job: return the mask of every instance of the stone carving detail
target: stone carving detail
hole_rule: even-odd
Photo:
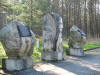
[[[70,29],[70,36],[68,44],[69,44],[69,53],[70,55],[79,56],[83,56],[84,54],[82,47],[83,47],[83,46],[86,42],[86,34],[76,26],[75,25],[71,27],[73,28]]]
[[[0,40],[2,43],[6,53],[8,57],[8,59],[2,61],[6,64],[2,64],[4,65],[3,66],[5,65],[5,67],[2,68],[4,68],[8,71],[18,71],[29,68],[33,66],[33,62],[31,61],[33,61],[31,57],[31,56],[33,53],[33,49],[35,41],[35,36],[34,34],[28,27],[17,21],[12,21],[12,22],[7,25],[8,26],[3,27],[0,31]],[[24,36],[21,36],[22,35]]]
[[[62,18],[58,15],[60,14],[54,13],[48,13],[44,16],[43,21],[43,46],[42,59],[45,60],[49,61],[50,60],[62,60],[63,59],[63,55],[62,40],[62,33],[63,25]]]

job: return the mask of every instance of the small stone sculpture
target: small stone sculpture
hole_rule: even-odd
[[[0,30],[0,40],[3,45],[4,48],[7,56],[8,56],[8,59],[2,61],[3,63],[2,62],[3,66],[3,69],[10,72],[19,71],[26,69],[34,67],[33,66],[33,61],[31,57],[31,56],[33,53],[33,49],[35,41],[35,36],[33,32],[32,34],[32,32],[29,28],[29,27],[24,25],[21,23],[17,21],[14,21],[10,23],[4,27]]]
[[[71,27],[73,28],[70,29],[70,36],[68,44],[69,46],[69,54],[75,56],[83,56],[84,54],[83,47],[82,49],[83,46],[86,42],[86,34],[76,26],[75,25]]]
[[[62,60],[63,59],[63,55],[62,40],[62,34],[63,24],[61,16],[58,15],[60,14],[54,13],[48,13],[44,16],[43,21],[43,46],[42,59],[47,61],[56,60]]]

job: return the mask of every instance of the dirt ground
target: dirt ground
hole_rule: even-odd
[[[94,49],[96,50],[92,50],[85,52],[86,55],[82,57],[67,56],[65,57],[65,61],[59,62],[45,63],[38,63],[37,66],[36,64],[34,68],[39,71],[51,73],[53,73],[57,75],[100,75],[100,49]]]
[[[85,56],[81,57],[67,56],[65,56],[65,60],[64,61],[54,62],[40,62],[35,64],[34,67],[34,75],[100,75],[100,48],[92,50],[90,50],[85,52]],[[5,74],[1,71],[3,70],[0,70],[0,75],[8,75],[6,74]],[[28,72],[30,73],[30,71]],[[28,74],[30,75],[32,74]]]

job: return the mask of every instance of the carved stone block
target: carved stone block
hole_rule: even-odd
[[[43,46],[42,59],[45,60],[50,60],[48,61],[53,60],[63,60],[63,55],[62,40],[62,34],[63,24],[62,19],[60,15],[56,13],[48,13],[44,16],[43,21]]]
[[[73,28],[70,29],[70,36],[68,44],[69,46],[69,52],[68,50],[69,54],[69,55],[80,56],[84,56],[84,52],[82,47],[83,47],[86,42],[86,34],[76,26],[75,25],[71,27]]]

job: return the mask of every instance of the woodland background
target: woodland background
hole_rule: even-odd
[[[63,33],[63,37],[68,37],[70,35],[69,30],[70,29],[72,25],[76,25],[80,28],[84,30],[84,31],[87,35],[87,37],[92,38],[99,38],[100,36],[100,0],[0,0],[0,12],[6,12],[7,14],[7,22],[9,23],[11,21],[16,19],[22,21],[25,25],[29,25],[31,29],[32,29],[37,36],[41,36],[42,34],[42,19],[45,14],[46,13],[50,12],[54,12],[58,13],[62,16],[64,25]]]

